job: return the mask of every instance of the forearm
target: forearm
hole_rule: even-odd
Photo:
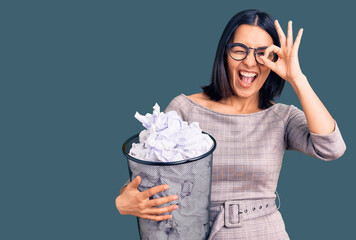
[[[313,133],[323,135],[327,135],[333,132],[335,129],[334,119],[332,117],[319,98],[313,90],[305,76],[301,76],[300,78],[295,80],[291,84],[299,99],[303,109],[304,114],[305,114],[309,129]]]

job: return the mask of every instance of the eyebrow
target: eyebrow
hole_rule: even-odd
[[[247,46],[246,44],[239,42],[233,42],[230,44],[234,44],[237,43],[246,45],[248,48],[250,46]],[[262,48],[266,48],[269,46],[261,46],[259,47],[255,48],[257,49]]]

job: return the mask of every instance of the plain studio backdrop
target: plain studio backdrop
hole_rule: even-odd
[[[304,28],[299,55],[301,67],[309,82],[338,124],[347,146],[346,153],[338,160],[325,162],[298,152],[286,151],[278,186],[281,202],[281,212],[291,239],[347,239],[354,235],[355,189],[354,109],[355,97],[355,55],[354,5],[348,1],[326,2],[319,4],[309,1],[152,1],[74,1],[2,1],[0,5],[1,47],[1,152],[0,239],[139,239],[136,217],[121,216],[116,209],[114,201],[122,185],[129,177],[126,160],[121,151],[122,144],[129,137],[144,129],[134,117],[136,111],[142,114],[151,113],[156,102],[164,109],[173,98],[181,93],[188,95],[202,91],[199,86],[208,84],[218,41],[227,22],[236,13],[249,7],[266,11],[279,20],[285,32],[288,20],[293,20],[294,38],[300,27]],[[286,83],[282,96],[276,101],[302,107],[290,84]]]

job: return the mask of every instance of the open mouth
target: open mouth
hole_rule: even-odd
[[[250,86],[258,76],[258,74],[253,72],[239,71],[239,78],[242,83],[244,83],[245,86]]]

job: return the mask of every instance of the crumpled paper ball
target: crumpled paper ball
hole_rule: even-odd
[[[165,113],[160,111],[160,106],[156,103],[153,108],[154,110],[152,114],[148,113],[144,116],[136,112],[134,117],[141,122],[146,129],[140,132],[139,137],[139,143],[133,143],[131,148],[129,154],[134,157],[141,160],[158,161],[162,162],[177,161],[197,157],[209,151],[213,145],[213,141],[207,134],[203,134],[198,122],[193,122],[189,125],[187,121],[182,121],[176,111],[172,111]]]

